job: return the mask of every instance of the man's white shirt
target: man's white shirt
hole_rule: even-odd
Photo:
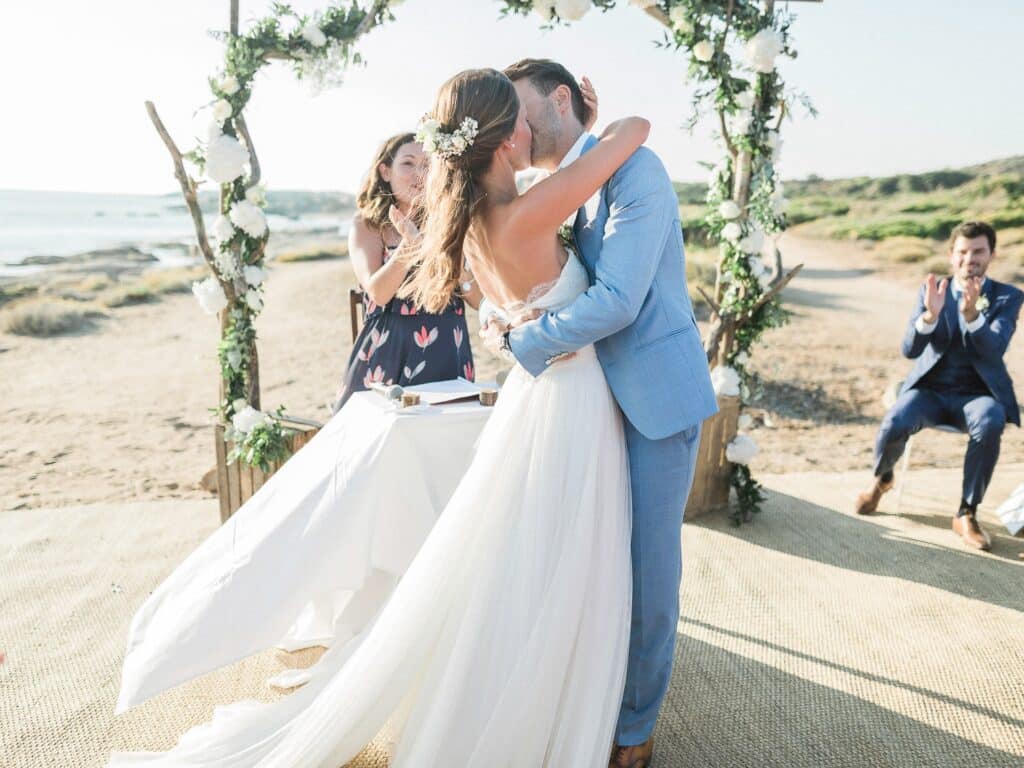
[[[968,323],[958,308],[957,317],[962,336],[966,340],[966,334],[975,332],[983,326],[985,321],[984,315],[980,313],[974,321]],[[930,335],[938,325],[939,319],[932,323],[923,322],[923,314],[918,316],[915,322],[915,328],[921,335]],[[963,292],[962,285],[954,279],[950,286],[958,305]],[[982,291],[989,280],[986,276],[982,284]]]

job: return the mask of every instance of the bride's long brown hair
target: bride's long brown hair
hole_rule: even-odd
[[[494,153],[515,130],[519,109],[519,100],[510,79],[494,68],[462,71],[440,87],[431,116],[440,123],[440,131],[453,133],[467,117],[478,121],[477,134],[473,143],[460,156],[444,158],[434,154],[421,203],[426,213],[418,269],[398,295],[411,298],[414,303],[429,312],[441,312],[451,300],[459,284],[463,266],[463,251],[467,234],[485,198],[480,179],[490,166]]]

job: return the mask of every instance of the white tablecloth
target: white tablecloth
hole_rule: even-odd
[[[118,708],[119,712],[169,688],[273,646],[295,648],[344,642],[359,633],[377,612],[417,552],[469,464],[474,444],[491,411],[476,402],[398,409],[373,392],[357,394],[231,518],[182,563],[139,609],[131,626]]]

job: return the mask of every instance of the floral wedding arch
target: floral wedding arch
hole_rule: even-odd
[[[322,86],[337,84],[347,65],[361,61],[355,43],[372,29],[394,19],[392,9],[403,0],[332,0],[322,12],[301,15],[284,3],[274,2],[270,13],[240,34],[238,0],[230,0],[230,30],[219,34],[225,44],[224,68],[210,79],[212,119],[206,140],[183,156],[170,137],[151,102],[145,105],[175,163],[176,175],[195,227],[198,246],[212,274],[192,287],[203,310],[221,319],[221,339],[217,350],[223,384],[217,415],[234,447],[232,458],[263,469],[288,455],[288,431],[282,422],[283,408],[271,415],[260,410],[259,373],[254,320],[263,307],[265,249],[269,235],[260,167],[244,114],[258,70],[276,59],[290,62],[297,76]],[[780,125],[789,108],[775,61],[781,56],[796,57],[789,45],[790,13],[776,9],[774,0],[622,0],[653,17],[666,27],[663,45],[685,53],[689,80],[697,85],[692,123],[707,111],[717,118],[718,135],[726,152],[709,177],[705,225],[720,249],[713,295],[704,294],[712,310],[712,325],[704,345],[718,394],[748,398],[748,354],[765,330],[786,320],[777,295],[801,267],[784,272],[777,248],[771,267],[762,256],[768,238],[786,228],[786,201],[775,167],[781,150]],[[499,0],[502,14],[537,15],[545,26],[577,22],[593,9],[608,11],[617,0]],[[757,510],[763,497],[747,466],[757,447],[752,439],[741,432],[726,448],[741,518]],[[218,215],[208,236],[198,202],[198,182],[184,169],[186,160],[220,189]]]

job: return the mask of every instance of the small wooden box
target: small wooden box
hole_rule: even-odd
[[[737,435],[740,404],[739,397],[719,397],[718,402],[719,412],[705,421],[703,425],[694,479],[685,512],[685,519],[690,520],[710,512],[728,507],[730,498],[730,480],[732,465],[726,458],[726,447]]]
[[[267,482],[270,477],[282,466],[283,462],[275,462],[271,464],[270,471],[266,473],[239,460],[228,465],[227,458],[232,448],[224,440],[225,428],[218,424],[215,428],[215,443],[217,462],[217,491],[220,504],[220,513],[222,524],[232,515]],[[319,427],[288,427],[295,430],[290,439],[290,449],[292,456],[319,432]]]

